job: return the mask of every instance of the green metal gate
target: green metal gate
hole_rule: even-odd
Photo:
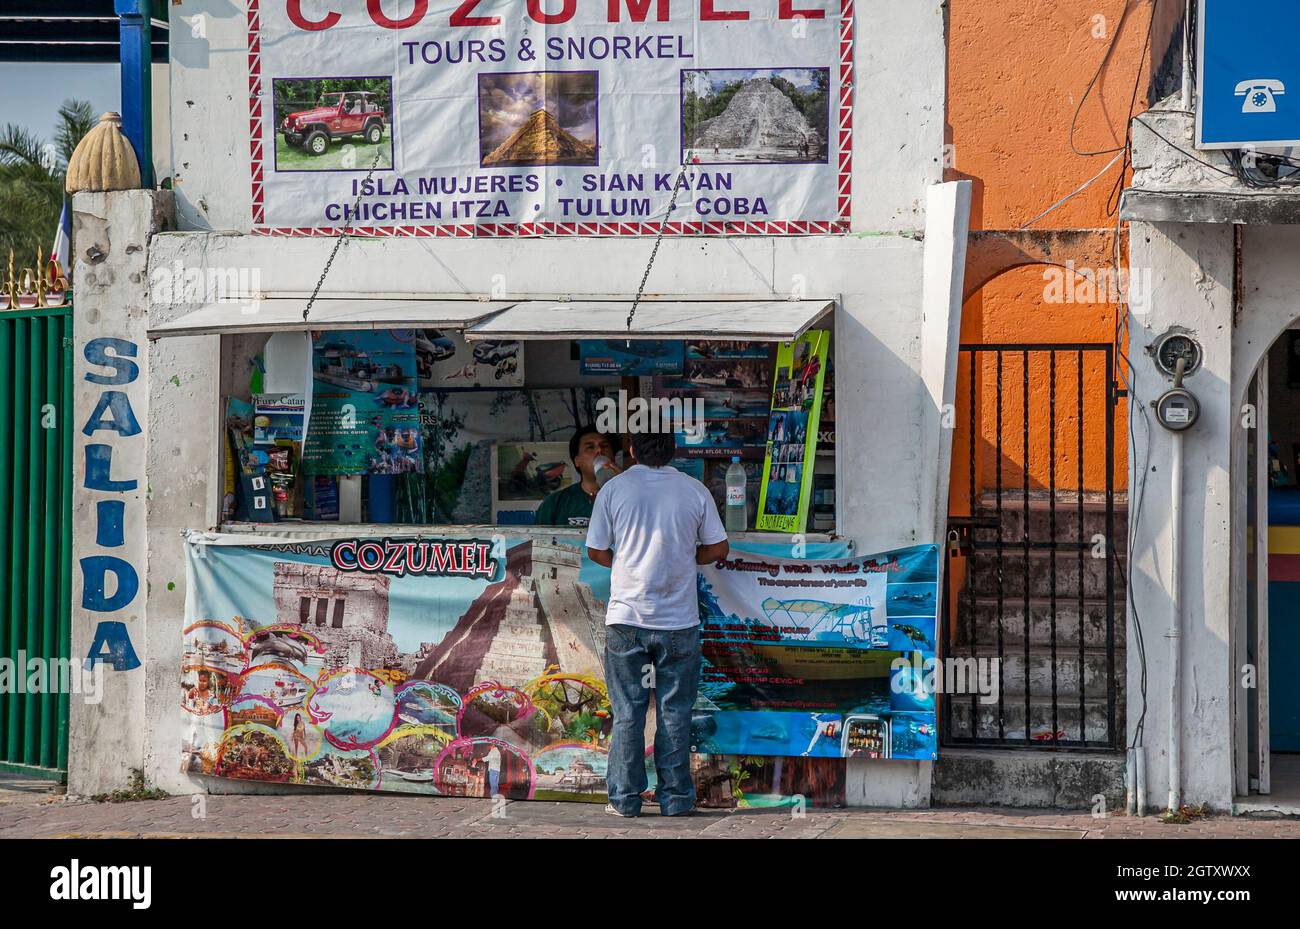
[[[12,660],[8,686],[0,688],[0,770],[63,779],[67,765],[68,687],[59,685],[61,662],[45,665],[44,684],[29,694],[27,659],[68,659],[70,644],[72,455],[72,314],[70,306],[0,312],[0,466],[0,659]]]

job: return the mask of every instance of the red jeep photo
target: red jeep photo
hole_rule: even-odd
[[[378,144],[384,136],[385,114],[373,93],[365,91],[325,93],[316,108],[288,114],[282,122],[280,130],[289,144],[301,147],[310,154],[318,156],[326,152],[332,140],[344,138],[363,137],[368,144]]]

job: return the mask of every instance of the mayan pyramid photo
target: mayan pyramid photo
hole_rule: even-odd
[[[688,147],[699,150],[706,156],[716,151],[757,160],[806,160],[818,158],[820,150],[818,135],[792,101],[767,78],[757,77],[746,81],[721,114],[699,123]]]
[[[529,166],[536,165],[596,165],[595,146],[578,139],[560,126],[555,116],[546,109],[536,109],[523,124],[483,159],[483,167]]]

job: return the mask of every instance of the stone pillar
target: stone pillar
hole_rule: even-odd
[[[148,249],[150,238],[171,222],[173,210],[170,192],[134,191],[77,194],[73,201],[75,287],[74,310],[74,403],[73,502],[71,655],[102,667],[104,684],[98,704],[78,697],[70,702],[68,792],[87,796],[125,786],[133,769],[144,769],[145,601],[147,592],[146,457],[149,403],[147,380]]]
[[[1204,365],[1183,384],[1200,400],[1201,420],[1184,434],[1180,552],[1182,786],[1184,803],[1229,810],[1233,796],[1230,552],[1233,546],[1231,449],[1241,416],[1230,389],[1234,338],[1233,305],[1233,228],[1228,224],[1134,223],[1131,230],[1131,273],[1152,275],[1148,302],[1131,310],[1128,352],[1133,364],[1129,450],[1130,506],[1128,644],[1128,736],[1131,741],[1143,711],[1141,688],[1142,650],[1137,647],[1138,624],[1145,643],[1146,711],[1143,736],[1148,811],[1160,811],[1166,806],[1169,777],[1169,629],[1173,606],[1170,596],[1171,433],[1157,424],[1150,403],[1173,385],[1158,371],[1145,349],[1175,324],[1189,330],[1204,348]]]

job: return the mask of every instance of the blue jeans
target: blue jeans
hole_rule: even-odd
[[[647,787],[644,734],[651,685],[654,689],[657,719],[654,753],[658,781],[656,795],[663,815],[681,815],[695,808],[695,791],[690,772],[690,726],[700,675],[700,625],[673,631],[648,630],[623,624],[606,627],[605,674],[613,715],[613,725],[607,775],[609,804],[625,815],[640,814],[642,793]]]

